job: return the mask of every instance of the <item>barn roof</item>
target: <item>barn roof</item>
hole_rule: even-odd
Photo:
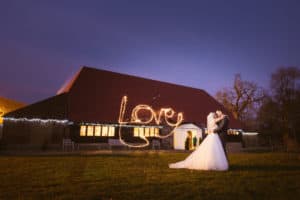
[[[64,94],[57,95],[38,102],[11,112],[4,115],[4,117],[25,118],[29,118],[29,119],[33,118],[50,119],[67,119],[67,105],[68,101],[67,98],[68,94],[64,92]]]
[[[118,73],[109,71],[96,69],[88,67],[83,67],[65,86],[61,88],[58,95],[48,99],[29,106],[6,115],[8,117],[23,117],[27,115],[38,117],[39,113],[43,119],[49,114],[52,117],[59,117],[59,119],[63,117],[75,122],[90,122],[113,123],[117,122],[119,117],[121,98],[126,95],[128,99],[127,109],[125,113],[125,119],[129,119],[132,109],[139,104],[146,104],[151,106],[154,110],[158,110],[163,107],[171,107],[177,112],[183,112],[185,122],[192,122],[199,125],[206,125],[206,117],[208,113],[219,109],[228,114],[231,120],[230,124],[232,128],[240,128],[239,122],[233,119],[232,115],[226,111],[224,107],[211,96],[203,90],[185,86],[128,75]],[[55,108],[57,106],[60,108]]]

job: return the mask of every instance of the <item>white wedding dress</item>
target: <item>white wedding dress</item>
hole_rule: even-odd
[[[222,144],[218,135],[218,134],[214,133],[210,133],[203,141],[200,146],[198,146],[196,150],[189,155],[185,160],[175,163],[169,165],[170,168],[183,168],[199,170],[214,170],[223,171],[228,169],[228,163]],[[207,117],[207,126],[208,130],[213,130],[217,127],[214,117],[214,113],[210,113]]]

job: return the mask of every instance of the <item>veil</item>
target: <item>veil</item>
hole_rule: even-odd
[[[215,118],[214,120],[215,113],[214,112],[210,112],[207,117],[207,129],[210,130],[214,130],[216,127]]]

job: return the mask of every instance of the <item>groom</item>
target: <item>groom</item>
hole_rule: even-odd
[[[213,131],[218,134],[222,143],[223,148],[226,156],[227,158],[226,144],[227,136],[227,132],[229,125],[229,120],[228,116],[223,114],[221,110],[217,110],[216,113],[217,117],[222,117],[222,119],[218,122],[217,123],[217,128]]]

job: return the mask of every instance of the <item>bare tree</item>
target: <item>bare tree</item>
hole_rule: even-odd
[[[253,82],[242,80],[241,75],[236,73],[234,80],[233,87],[231,88],[225,88],[222,90],[217,92],[215,97],[220,103],[224,105],[224,107],[231,111],[234,117],[239,120],[246,126],[250,119],[255,117],[259,106],[263,99],[265,95],[264,90],[255,83]]]

